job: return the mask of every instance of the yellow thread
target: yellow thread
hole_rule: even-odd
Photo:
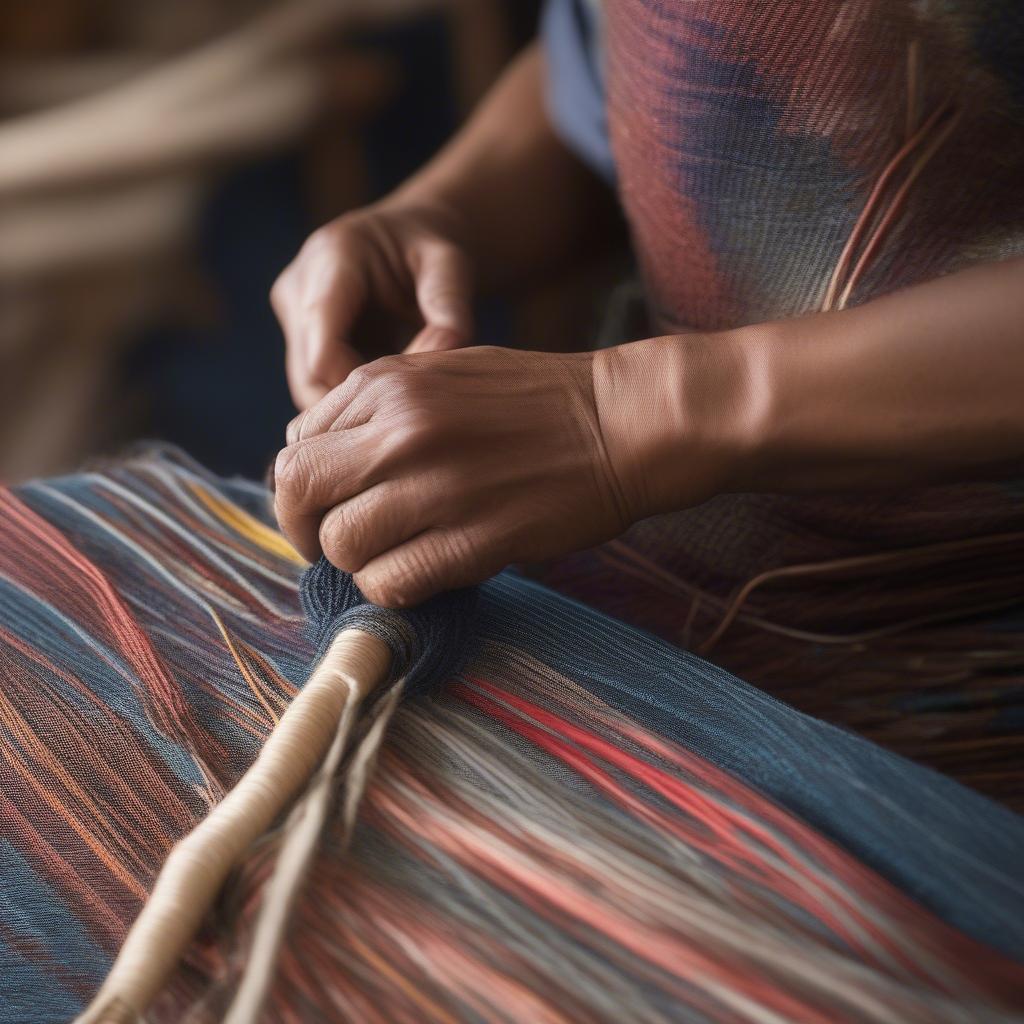
[[[210,612],[235,662],[254,695],[259,701],[275,724],[279,721],[279,717],[270,706],[257,682],[239,655],[222,621],[214,609],[210,608]]]
[[[197,498],[215,515],[224,523],[239,534],[264,550],[304,567],[309,564],[280,533],[260,521],[233,503],[211,493],[197,483],[189,481],[188,485]]]

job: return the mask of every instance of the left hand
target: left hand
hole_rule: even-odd
[[[623,481],[636,474],[619,468],[629,445],[621,446],[594,384],[594,354],[564,355],[482,347],[465,350],[385,357],[353,371],[346,381],[293,421],[275,467],[276,512],[282,530],[308,560],[323,554],[335,565],[354,574],[357,584],[371,601],[386,606],[411,606],[442,590],[479,582],[515,561],[533,561],[589,546],[617,535],[645,513]]]

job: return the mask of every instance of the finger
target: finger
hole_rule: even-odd
[[[376,428],[367,427],[346,431],[329,432],[287,447],[280,452],[275,463],[275,512],[279,527],[301,554],[311,562],[320,555],[319,533],[320,521],[327,510],[378,482],[377,475],[381,470],[380,445],[367,435],[370,431],[377,436]]]
[[[354,369],[341,384],[328,392],[289,425],[288,442],[293,443],[306,440],[330,430],[345,430],[364,425],[371,417],[380,389],[374,387],[379,375],[373,364],[365,364]]]
[[[420,334],[407,351],[426,351],[431,349],[415,346],[428,344],[433,340],[447,339],[441,347],[452,348],[467,344],[472,334],[471,285],[471,272],[465,256],[457,247],[441,242],[431,241],[422,243],[413,253],[411,267],[415,279],[417,303],[427,327],[435,329],[428,335]]]
[[[484,528],[459,527],[429,529],[408,541],[372,559],[354,575],[356,583],[371,602],[387,607],[409,607],[414,606],[441,592],[481,582],[504,568],[509,562],[489,541]]]
[[[315,406],[328,392],[324,385],[309,381],[304,371],[298,368],[298,352],[295,346],[289,346],[286,352],[286,376],[291,397],[296,408],[302,411],[308,410]]]
[[[287,352],[286,368],[291,396],[299,408],[307,408],[345,378],[362,361],[348,340],[351,329],[365,302],[365,283],[356,269],[320,244],[313,246],[312,240],[306,245],[312,251],[300,255],[275,283],[271,293],[271,303],[285,336]]]
[[[314,388],[325,394],[346,380],[350,373],[364,362],[358,351],[347,342],[337,326],[332,310],[326,306],[322,310],[315,307],[310,310],[300,348],[304,362],[302,371],[308,387]]]
[[[320,547],[327,559],[339,568],[352,573],[358,572],[372,559],[399,546],[429,527],[428,517],[437,514],[436,502],[417,500],[407,481],[389,480],[371,487],[329,510],[322,519],[319,530]]]
[[[353,326],[366,301],[366,287],[362,276],[350,263],[339,257],[325,258],[309,271],[294,316],[298,321],[292,328],[299,336],[299,348],[303,372],[308,383],[328,390],[341,383],[362,360],[350,341]]]
[[[303,359],[300,349],[300,336],[294,328],[297,318],[291,313],[295,303],[297,270],[293,262],[276,280],[270,294],[271,303],[285,338],[285,359],[286,379],[292,400],[298,409],[304,410],[316,403],[319,389],[311,386],[303,366]]]
[[[421,330],[417,334],[404,350],[405,354],[412,354],[452,350],[464,347],[467,343],[468,337],[451,329],[428,324]]]
[[[288,423],[285,434],[286,440],[286,446],[290,446],[298,442],[301,438],[301,427],[306,415],[306,410],[303,410]]]

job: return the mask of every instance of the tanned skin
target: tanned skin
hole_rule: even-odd
[[[665,336],[591,353],[571,355],[476,346],[470,309],[477,289],[506,289],[550,273],[587,249],[609,221],[610,195],[556,138],[543,109],[543,54],[534,46],[510,68],[467,125],[429,165],[390,197],[318,229],[275,285],[271,299],[286,335],[288,384],[299,409],[276,465],[276,510],[282,529],[306,557],[326,556],[350,573],[370,599],[387,606],[413,605],[439,591],[480,581],[512,562],[548,558],[609,539],[648,515],[690,507],[724,491],[840,491],[1020,472],[1024,467],[1024,259],[990,263],[881,298],[856,308],[714,333]],[[403,353],[365,362],[358,327],[369,316],[411,325],[418,332]]]

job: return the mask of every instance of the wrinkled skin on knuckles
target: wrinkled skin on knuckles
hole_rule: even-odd
[[[343,383],[293,421],[275,467],[275,509],[282,529],[304,556],[312,560],[322,552],[335,565],[355,574],[356,582],[371,600],[390,607],[416,604],[436,592],[480,581],[514,561],[535,560],[599,542],[620,533],[636,518],[607,445],[594,392],[591,356],[522,352],[489,346],[450,352],[386,357],[354,370]]]

